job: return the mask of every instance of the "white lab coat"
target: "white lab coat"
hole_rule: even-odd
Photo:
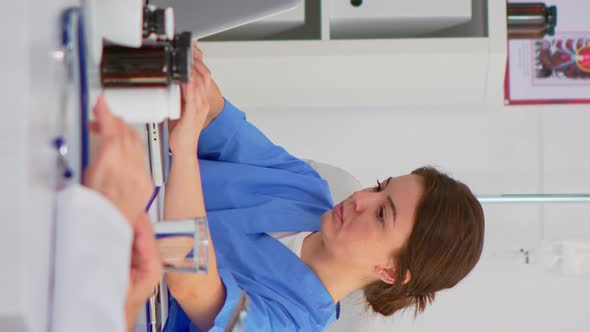
[[[126,330],[124,306],[129,280],[130,250],[132,239],[132,231],[123,215],[107,200],[97,193],[79,185],[73,185],[58,194],[55,277],[55,290],[54,294],[52,328],[52,332],[94,331],[122,332]]]

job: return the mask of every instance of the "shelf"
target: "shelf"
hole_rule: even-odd
[[[354,6],[352,0],[306,0],[295,9],[213,35],[203,39],[209,41],[306,40],[355,39],[429,38],[487,37],[487,0],[452,0],[445,2],[430,0],[418,0],[401,5],[401,1],[383,0],[361,1],[361,6]]]
[[[493,109],[504,104],[503,83],[506,55],[505,3],[490,1],[487,5],[487,27],[485,36],[465,37],[362,39],[351,39],[337,40],[330,39],[330,29],[323,25],[321,33],[322,38],[313,40],[215,41],[206,41],[201,43],[208,64],[225,95],[246,110],[253,110],[354,109],[444,108]],[[325,11],[327,1],[320,4]]]

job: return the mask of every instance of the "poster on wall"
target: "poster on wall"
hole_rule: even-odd
[[[590,1],[570,0],[551,0],[551,2],[525,1],[507,2],[508,44],[508,58],[505,82],[505,102],[510,105],[529,104],[590,103],[590,25],[588,19],[590,8]]]

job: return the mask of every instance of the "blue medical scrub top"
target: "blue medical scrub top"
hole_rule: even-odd
[[[215,319],[214,326],[210,331],[224,331],[243,289],[251,299],[245,321],[246,331],[321,331],[336,318],[337,308],[327,290],[315,274],[293,252],[267,233],[280,232],[319,231],[321,215],[333,207],[328,185],[310,165],[286,152],[283,148],[275,145],[254,126],[246,120],[245,115],[226,100],[223,112],[202,132],[199,142],[198,152],[205,202],[212,240],[214,241],[219,274],[226,289],[227,296],[223,307]],[[165,332],[198,331],[176,301],[170,298],[169,317],[165,328]]]

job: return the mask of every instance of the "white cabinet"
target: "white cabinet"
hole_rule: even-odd
[[[409,37],[431,32],[458,25],[470,21],[472,16],[472,0],[447,0],[443,1],[429,0],[372,0],[368,1],[354,0],[331,0],[330,13],[329,18],[332,38],[344,39],[351,38]]]
[[[506,53],[505,2],[489,1],[486,8],[487,36],[467,37],[362,39],[334,39],[330,32],[329,2],[325,0],[322,4],[321,27],[321,38],[315,40],[207,41],[200,44],[205,53],[206,61],[225,96],[246,110],[365,109],[428,108],[433,105],[455,108],[484,109],[490,106],[497,107],[503,103],[503,87]]]

